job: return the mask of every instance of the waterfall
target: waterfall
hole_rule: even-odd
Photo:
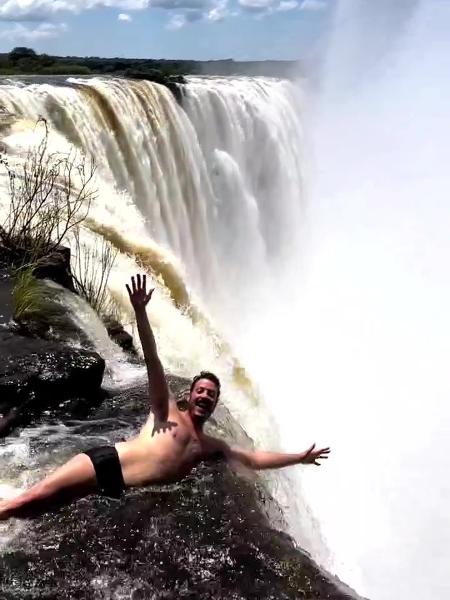
[[[94,78],[71,80],[65,85],[5,83],[0,88],[0,103],[19,118],[13,128],[3,140],[12,155],[19,155],[31,142],[36,120],[43,116],[51,126],[50,150],[67,151],[73,144],[94,158],[99,170],[96,182],[99,192],[86,224],[88,244],[93,244],[97,236],[106,237],[121,253],[111,278],[111,289],[127,312],[127,299],[123,291],[124,278],[138,266],[148,269],[162,285],[164,297],[178,310],[180,320],[188,314],[206,324],[210,316],[219,332],[229,335],[236,322],[236,312],[252,311],[255,303],[270,283],[276,282],[284,257],[295,249],[303,208],[303,130],[299,108],[302,98],[293,85],[283,81],[263,79],[192,79],[187,86],[182,109],[167,89],[153,83]]]
[[[150,316],[165,367],[174,374],[190,376],[204,368],[217,372],[223,383],[224,401],[258,446],[276,449],[280,444],[276,427],[259,384],[240,357],[247,324],[276,288],[287,256],[295,255],[304,211],[305,165],[302,113],[303,93],[288,81],[267,79],[191,78],[186,86],[181,107],[167,89],[157,84],[108,78],[74,79],[60,84],[40,82],[28,85],[6,80],[0,87],[0,104],[16,116],[16,123],[1,137],[10,159],[20,162],[27,148],[40,136],[34,124],[42,116],[50,126],[49,151],[69,152],[73,146],[94,157],[98,169],[94,183],[99,190],[81,234],[86,247],[93,247],[98,239],[105,239],[120,251],[109,280],[109,290],[120,310],[122,322],[135,335],[134,318],[124,285],[130,275],[144,269],[151,275],[158,292],[153,295]],[[270,489],[289,513],[292,482],[287,476],[275,475],[267,478]],[[105,350],[105,340],[99,337],[98,323],[89,317],[87,308],[71,306],[73,312],[78,313],[93,340]],[[115,383],[130,381],[129,366],[113,353],[108,356]],[[320,537],[307,520],[302,528],[302,544]],[[5,181],[0,180],[0,203],[4,210],[9,202]],[[272,352],[263,329],[255,340]],[[291,521],[298,520],[293,509]]]
[[[3,82],[0,86],[0,104],[17,116],[14,126],[1,137],[10,157],[18,161],[34,138],[36,118],[44,116],[51,126],[50,148],[65,152],[73,145],[96,159],[98,193],[82,235],[87,245],[104,238],[120,251],[108,285],[128,330],[135,330],[124,284],[131,274],[143,269],[152,275],[156,289],[149,314],[166,369],[188,377],[204,367],[221,376],[227,406],[259,447],[298,451],[313,443],[333,446],[331,459],[320,469],[298,467],[268,476],[268,483],[284,510],[291,532],[316,560],[360,591],[377,600],[447,597],[448,533],[447,507],[448,393],[446,370],[450,339],[448,269],[448,205],[441,191],[449,188],[445,159],[449,136],[446,104],[447,74],[437,68],[448,54],[448,6],[431,0],[426,2],[378,3],[394,13],[394,35],[369,1],[363,31],[348,29],[364,13],[352,2],[342,2],[336,16],[337,36],[329,50],[336,61],[325,65],[325,83],[313,98],[304,84],[261,78],[189,78],[180,107],[167,89],[156,84],[107,78],[71,79],[63,84]],[[368,41],[373,69],[362,60],[353,71],[347,63]],[[113,356],[116,380],[127,381],[130,366]],[[8,203],[3,183],[0,179],[0,206]],[[381,43],[371,28],[376,24],[383,33]],[[92,330],[92,339],[103,345],[104,339]]]
[[[294,359],[285,366],[298,369],[298,396],[311,400],[303,414],[302,431],[315,432],[331,444],[334,454],[321,474],[307,472],[302,479],[304,495],[312,506],[333,555],[334,569],[363,594],[378,600],[449,598],[448,571],[450,539],[448,470],[450,420],[447,366],[450,354],[449,287],[448,266],[450,261],[448,192],[450,185],[446,158],[450,155],[450,123],[447,104],[448,93],[450,4],[433,0],[396,2],[363,0],[339,1],[322,83],[314,103],[314,150],[317,158],[315,182],[310,201],[307,271],[298,291],[296,332],[299,342]],[[299,436],[299,427],[283,421],[280,435],[287,445]]]

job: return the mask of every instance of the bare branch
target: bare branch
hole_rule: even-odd
[[[87,217],[92,201],[96,195],[93,183],[95,168],[93,161],[88,161],[75,150],[65,153],[49,153],[49,129],[45,119],[40,119],[36,126],[43,126],[43,136],[39,143],[28,151],[24,163],[19,168],[13,169],[4,157],[0,157],[0,167],[5,170],[9,181],[10,203],[9,212],[4,224],[0,228],[0,242],[11,252],[12,256],[21,257],[22,261],[30,263],[49,253],[63,243],[68,237],[72,229],[76,228]]]

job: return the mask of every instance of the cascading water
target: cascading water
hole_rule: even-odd
[[[155,84],[108,79],[71,80],[69,85],[38,84],[27,86],[10,83],[0,86],[0,103],[19,118],[3,141],[11,158],[18,159],[38,134],[34,122],[43,116],[50,125],[49,151],[68,151],[72,143],[94,157],[99,168],[96,181],[99,191],[81,235],[88,248],[100,236],[112,243],[120,252],[110,277],[109,288],[126,324],[132,324],[132,314],[123,284],[131,273],[143,268],[154,275],[158,293],[152,298],[152,322],[165,366],[173,373],[188,376],[205,367],[217,372],[224,384],[226,403],[258,445],[276,448],[279,444],[276,429],[254,384],[234,356],[239,356],[232,344],[252,314],[265,300],[266,289],[274,289],[285,257],[296,248],[296,229],[300,226],[304,186],[302,128],[298,108],[301,97],[292,85],[284,81],[243,79],[192,79],[186,87],[182,110],[168,90]],[[273,478],[270,485],[281,503],[287,506],[290,492],[287,478]],[[128,379],[118,371],[128,368],[114,357],[116,381]],[[8,204],[8,194],[4,189],[3,206]],[[258,340],[266,344],[264,331]]]
[[[444,154],[443,101],[430,84],[437,79],[433,58],[448,47],[443,35],[431,40],[425,28],[438,20],[423,4],[403,27],[401,40],[409,40],[407,53],[403,42],[390,46],[397,53],[382,86],[368,84],[351,102],[335,95],[333,84],[325,85],[317,120],[314,156],[320,178],[307,211],[302,203],[312,153],[303,133],[304,97],[288,82],[259,79],[191,79],[180,109],[168,90],[154,84],[95,79],[71,80],[69,85],[19,85],[11,83],[0,86],[0,103],[20,118],[3,142],[13,156],[28,146],[36,119],[43,115],[51,124],[51,146],[61,151],[73,143],[97,159],[99,195],[92,208],[83,239],[105,238],[121,251],[110,279],[111,292],[120,307],[125,324],[132,319],[123,285],[129,274],[143,267],[155,275],[158,292],[152,301],[152,320],[166,367],[185,376],[205,367],[216,371],[224,381],[225,401],[258,445],[268,448],[279,445],[277,427],[285,450],[299,451],[313,441],[333,446],[333,457],[322,469],[303,469],[293,469],[271,482],[297,538],[323,565],[374,598],[445,597],[446,531],[441,513],[449,491],[432,484],[445,476],[443,459],[448,418],[445,408],[444,355],[448,355],[448,287],[442,283],[441,268],[449,249],[445,234],[447,209],[441,201],[445,167],[440,168]],[[433,434],[436,446],[432,471],[425,470]],[[425,144],[424,130],[430,125],[438,144]],[[433,561],[425,559],[420,540],[433,549]],[[448,8],[439,6],[440,24],[447,22]],[[246,377],[233,355],[237,355],[251,378]],[[427,525],[427,505],[436,507]],[[435,235],[436,246],[428,245],[429,235]],[[423,573],[413,567],[420,559]],[[422,81],[420,98],[415,90]]]
[[[330,443],[334,454],[321,473],[306,471],[302,478],[302,495],[313,509],[332,555],[321,560],[362,593],[379,600],[398,599],[448,598],[450,590],[447,573],[450,560],[448,463],[450,420],[447,368],[450,346],[448,263],[450,259],[447,157],[450,153],[450,120],[448,114],[448,94],[450,5],[443,2],[382,2],[342,1],[336,12],[334,33],[324,71],[324,79],[314,101],[315,181],[308,212],[308,245],[303,248],[303,268],[289,315],[266,325],[273,345],[285,348],[278,364],[253,352],[249,341],[247,353],[240,352],[269,398],[292,396],[290,377],[272,377],[273,369],[298,376],[295,388],[299,408],[294,408],[292,399],[277,404],[281,437],[286,448],[292,448],[300,435]],[[254,331],[264,323],[256,318]]]

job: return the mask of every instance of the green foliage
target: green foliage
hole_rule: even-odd
[[[97,240],[95,244],[91,246],[81,243],[78,230],[74,231],[75,249],[72,262],[72,274],[77,292],[80,294],[101,317],[107,317],[114,316],[116,309],[114,302],[108,292],[107,287],[108,282],[111,271],[116,259],[118,251],[108,242],[103,238],[100,244]]]
[[[13,292],[14,320],[30,332],[42,335],[52,326],[63,327],[65,320],[60,305],[56,302],[54,292],[50,298],[47,285],[33,276],[33,271],[38,261],[51,253],[64,243],[75,242],[75,250],[72,254],[72,274],[77,290],[100,316],[113,316],[116,312],[113,300],[107,290],[107,284],[117,253],[113,246],[104,240],[101,244],[86,246],[80,243],[79,228],[88,215],[91,203],[96,193],[91,187],[92,180],[95,170],[93,163],[87,165],[84,159],[76,154],[52,153],[48,151],[49,132],[45,120],[37,123],[43,126],[43,137],[38,145],[29,149],[25,162],[18,167],[12,168],[5,157],[0,155],[0,166],[5,169],[9,182],[10,202],[9,211],[4,222],[0,226],[0,245],[3,255],[13,267],[18,267],[16,284]]]
[[[9,54],[0,56],[0,74],[12,75],[17,74],[78,75],[87,75],[91,74],[90,68],[84,64],[76,64],[70,61],[66,62],[60,60],[59,58],[50,56],[46,54],[39,55],[34,50],[24,47],[16,47]]]
[[[15,47],[9,54],[9,58],[10,62],[14,63],[20,60],[27,59],[37,59],[37,54],[33,49],[25,47]]]
[[[86,66],[77,64],[69,65],[54,63],[52,65],[41,68],[39,72],[40,74],[55,75],[88,75],[92,73],[90,69]]]
[[[50,304],[48,293],[44,283],[33,276],[33,267],[17,270],[15,285],[13,291],[13,317],[15,321],[19,323],[25,321],[38,319],[47,313]]]
[[[81,75],[98,74],[124,76],[127,70],[150,75],[142,78],[157,81],[152,77],[158,77],[162,79],[162,83],[166,85],[167,78],[171,78],[171,84],[184,82],[174,80],[174,76],[181,76],[189,74],[220,75],[261,75],[287,78],[298,75],[301,64],[297,61],[257,61],[237,62],[231,59],[206,61],[147,59],[84,57],[75,57],[71,56],[63,57],[40,55],[28,48],[15,48],[11,53],[0,55],[0,74],[12,75],[17,74],[42,74]]]
[[[13,75],[13,74],[76,75],[102,74],[109,75],[124,75],[125,71],[130,69],[138,72],[151,74],[164,80],[171,76],[197,72],[195,65],[192,61],[172,61],[145,59],[108,58],[90,57],[56,57],[45,54],[40,55],[30,48],[16,47],[8,54],[0,56],[0,74]]]

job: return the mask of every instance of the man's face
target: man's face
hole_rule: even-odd
[[[218,389],[215,383],[207,379],[200,379],[195,384],[189,398],[190,409],[191,415],[203,419],[207,419],[213,412],[216,406],[218,398]]]

